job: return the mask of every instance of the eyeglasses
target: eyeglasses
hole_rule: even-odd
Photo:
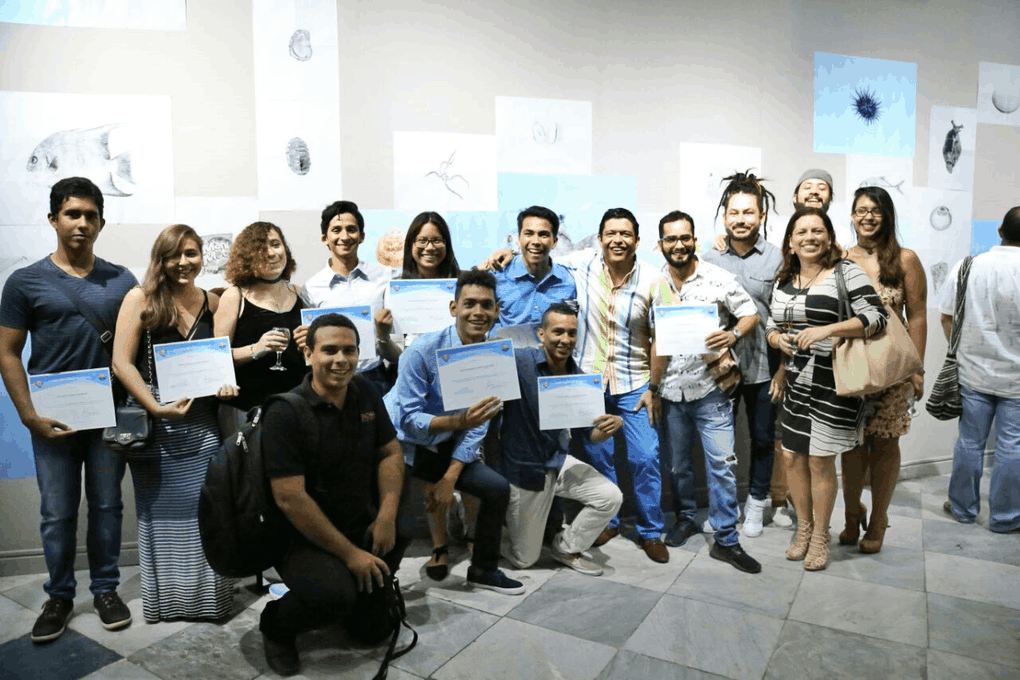
[[[870,214],[877,218],[881,218],[882,216],[880,208],[872,208],[870,209],[866,208],[860,207],[855,209],[853,214],[858,217],[861,218],[868,216]]]
[[[694,241],[694,237],[690,235],[685,235],[681,236],[670,236],[662,238],[661,241],[666,247],[673,247],[679,242],[686,244],[690,243]]]
[[[443,238],[431,238],[433,239],[421,238],[415,239],[414,244],[417,247],[423,249],[430,245],[431,245],[435,248],[445,247],[445,242]]]

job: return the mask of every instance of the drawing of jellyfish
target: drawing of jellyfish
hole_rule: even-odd
[[[937,231],[944,231],[950,227],[952,223],[952,214],[948,207],[942,205],[935,208],[930,215],[930,223],[933,229]]]
[[[1003,89],[1001,90],[997,88],[993,92],[991,97],[993,106],[1000,112],[1004,114],[1010,114],[1016,111],[1020,106],[1020,89],[1016,89],[1009,93]]]
[[[309,31],[304,29],[296,29],[291,37],[289,44],[289,50],[290,56],[299,61],[307,61],[311,59],[312,55],[312,49]]]
[[[963,128],[962,124],[958,126],[951,119],[952,129],[947,133],[943,148],[943,155],[948,172],[952,173],[954,167],[961,155],[962,151],[962,147],[959,130]]]
[[[559,137],[559,128],[558,123],[553,122],[546,126],[538,121],[534,121],[532,131],[534,140],[542,145],[551,146],[557,142]]]
[[[856,87],[851,103],[851,106],[856,116],[862,120],[866,125],[870,126],[876,123],[881,116],[881,108],[882,102],[875,91],[866,87]]]
[[[103,194],[113,196],[131,196],[134,192],[130,153],[126,152],[111,158],[109,147],[109,135],[112,130],[122,126],[121,122],[85,130],[81,129],[56,132],[50,135],[37,145],[31,153],[26,168],[30,176],[52,187],[57,181],[69,177],[80,176],[89,178],[98,186]]]
[[[949,267],[945,260],[932,265],[931,270],[932,281],[933,281],[935,292],[940,290],[947,276]]]
[[[286,151],[287,163],[290,169],[297,175],[307,175],[310,169],[310,154],[306,143],[301,137],[294,137],[288,141]]]
[[[458,180],[463,183],[465,187],[470,187],[468,180],[459,174],[450,175],[450,170],[455,158],[456,148],[447,160],[441,162],[438,171],[429,171],[424,177],[435,176],[441,180],[448,191],[462,200],[464,198],[452,185]]]
[[[859,187],[863,187],[874,186],[883,188],[887,190],[894,190],[903,196],[904,194],[902,186],[906,180],[902,180],[898,183],[894,184],[882,175],[878,177],[871,177],[867,178],[860,183]]]
[[[227,233],[203,236],[203,266],[201,275],[222,275],[225,270],[232,244],[232,235]]]

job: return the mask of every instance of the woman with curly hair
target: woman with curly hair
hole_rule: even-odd
[[[229,336],[240,394],[220,408],[221,436],[227,438],[239,431],[249,410],[263,402],[269,395],[286,392],[299,384],[308,372],[300,348],[303,341],[303,332],[295,333],[291,343],[291,333],[301,325],[301,311],[305,306],[296,287],[288,281],[297,267],[282,233],[276,225],[268,222],[255,222],[244,229],[233,242],[224,277],[232,284],[223,294],[214,322],[216,336]]]
[[[829,216],[818,208],[798,208],[788,223],[782,247],[784,262],[778,273],[772,297],[766,341],[787,355],[782,442],[789,486],[797,512],[798,526],[795,542],[786,553],[789,560],[804,560],[805,570],[821,570],[827,565],[830,521],[837,489],[835,456],[859,445],[864,403],[863,399],[837,395],[831,354],[833,338],[869,337],[885,328],[888,316],[866,273],[854,263],[844,262]],[[836,267],[841,267],[854,316],[840,321],[840,301],[835,276]]]
[[[842,467],[846,525],[838,540],[843,545],[857,545],[861,526],[867,530],[858,547],[862,553],[876,553],[881,550],[888,521],[887,511],[898,480],[901,458],[898,438],[910,432],[910,398],[920,399],[923,394],[923,375],[919,373],[904,381],[866,399],[865,445],[842,454]],[[851,217],[857,236],[857,244],[848,250],[848,256],[868,274],[884,304],[903,320],[922,360],[925,352],[927,325],[927,284],[923,267],[915,252],[901,247],[897,239],[895,207],[888,191],[879,187],[861,187],[855,193]],[[870,473],[873,506],[870,526],[866,518],[867,509],[861,502],[865,473],[869,469]]]
[[[173,225],[161,231],[152,248],[150,263],[142,285],[128,292],[119,311],[113,353],[113,371],[129,392],[129,402],[144,407],[153,417],[154,439],[144,450],[128,452],[136,498],[144,617],[148,623],[174,619],[220,619],[231,613],[233,581],[215,574],[204,559],[198,522],[198,501],[208,464],[220,444],[216,421],[216,400],[183,398],[169,404],[161,404],[158,381],[154,373],[153,345],[213,337],[213,315],[220,299],[193,284],[202,268],[202,239],[187,225]],[[237,395],[237,387],[224,384],[216,395],[223,400]]]

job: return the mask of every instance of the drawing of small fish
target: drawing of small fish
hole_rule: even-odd
[[[26,167],[32,177],[41,180],[51,187],[59,180],[69,177],[80,176],[87,177],[97,185],[103,194],[113,196],[128,196],[134,193],[130,153],[126,152],[111,158],[109,148],[109,135],[111,131],[121,126],[121,122],[88,129],[69,130],[53,133],[36,146],[32,152]]]
[[[952,172],[954,167],[961,155],[962,151],[962,147],[959,130],[963,128],[962,124],[958,126],[951,119],[952,129],[947,133],[943,148],[943,154],[948,172]]]
[[[883,176],[878,177],[869,177],[860,183],[859,187],[875,186],[883,188],[887,190],[894,189],[902,195],[905,195],[901,188],[905,181],[906,180],[901,180],[898,184],[893,184]]]

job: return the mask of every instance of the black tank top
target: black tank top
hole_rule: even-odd
[[[234,366],[240,395],[227,403],[243,410],[248,410],[261,403],[268,395],[286,392],[300,384],[307,371],[303,355],[292,339],[281,355],[281,363],[288,370],[282,371],[269,370],[276,362],[276,352],[270,352],[258,359]],[[301,325],[301,311],[304,306],[299,295],[291,309],[283,312],[277,312],[263,308],[246,299],[242,300],[243,308],[237,322],[231,347],[242,347],[256,343],[265,333],[275,327],[285,327],[293,330]]]

